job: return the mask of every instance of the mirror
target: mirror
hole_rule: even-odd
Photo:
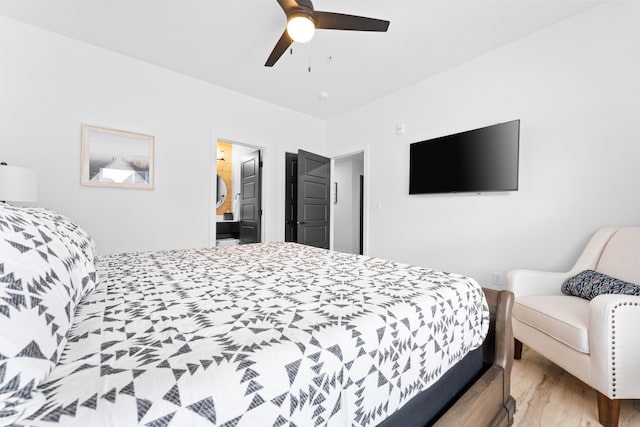
[[[216,208],[218,208],[223,205],[227,197],[227,188],[226,184],[220,175],[217,175],[217,189],[216,204]]]

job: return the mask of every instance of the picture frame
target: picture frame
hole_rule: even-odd
[[[145,134],[82,124],[82,185],[93,186],[139,189],[154,189],[154,136]]]

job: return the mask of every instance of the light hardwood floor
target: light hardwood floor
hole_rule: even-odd
[[[559,367],[525,346],[521,360],[514,360],[512,374],[511,393],[516,400],[516,411],[514,425],[519,427],[550,426],[574,427],[599,426],[597,411],[596,394],[594,390]],[[621,406],[620,427],[640,426],[640,400],[624,400]]]

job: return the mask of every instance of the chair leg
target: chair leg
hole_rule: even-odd
[[[522,352],[523,346],[522,342],[514,338],[514,359],[519,360],[520,360],[522,356]]]
[[[597,400],[598,406],[599,422],[605,427],[617,427],[619,422],[620,409],[621,403],[621,399],[610,399],[598,391],[597,392]]]

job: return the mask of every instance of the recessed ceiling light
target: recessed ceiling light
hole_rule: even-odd
[[[330,94],[329,93],[328,91],[321,91],[319,94],[319,98],[322,102],[323,101],[328,99]]]

